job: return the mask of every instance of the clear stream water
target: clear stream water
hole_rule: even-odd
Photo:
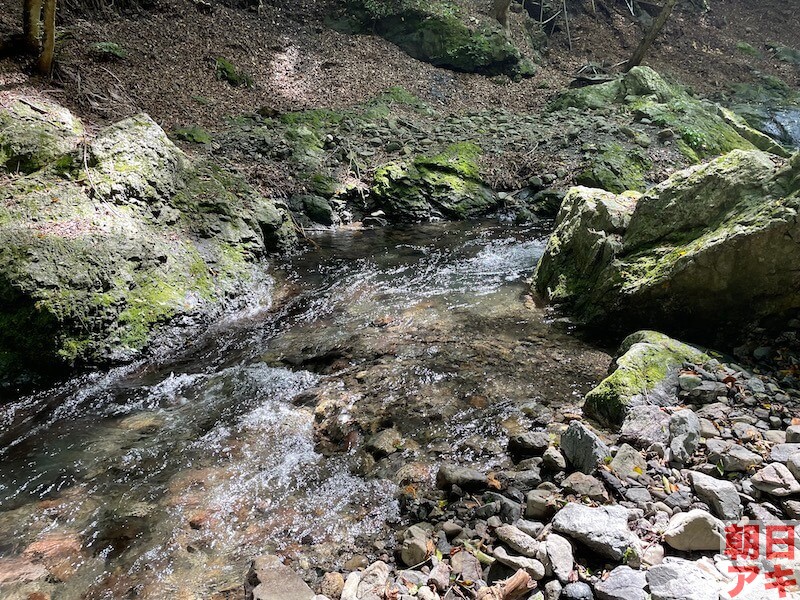
[[[34,591],[50,592],[54,598],[238,598],[250,557],[265,552],[278,553],[311,577],[315,567],[338,568],[355,553],[375,553],[373,542],[386,539],[400,515],[394,493],[405,481],[430,482],[438,461],[462,460],[488,467],[503,465],[506,435],[537,420],[545,423],[561,418],[602,375],[609,357],[548,320],[526,297],[528,279],[544,247],[547,231],[537,226],[514,227],[489,223],[425,225],[409,229],[354,230],[316,235],[317,247],[274,268],[279,299],[274,306],[226,320],[180,356],[82,376],[50,389],[0,406],[0,598],[25,598]],[[369,434],[393,426],[405,439],[401,450],[377,462],[362,449]]]

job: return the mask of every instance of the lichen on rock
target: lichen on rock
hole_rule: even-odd
[[[777,316],[799,306],[800,276],[792,266],[800,263],[800,226],[797,215],[800,204],[800,160],[796,156],[788,161],[763,152],[737,150],[710,162],[676,173],[631,203],[628,196],[616,196],[584,188],[573,188],[566,197],[556,228],[535,275],[535,289],[549,300],[569,305],[583,322],[615,327],[657,326],[671,332],[689,333],[694,339],[710,334],[724,340],[728,322],[750,323],[762,317]],[[628,206],[614,224],[602,217],[609,206]]]
[[[657,73],[648,67],[634,67],[631,71],[612,81],[567,91],[558,97],[550,106],[550,110],[560,110],[571,107],[582,109],[617,111],[629,111],[638,122],[645,119],[651,124],[671,130],[677,138],[678,149],[694,163],[736,149],[755,149],[752,132],[745,129],[739,124],[733,124],[719,114],[717,105],[695,98],[678,86],[669,84]]]
[[[459,71],[481,73],[489,75],[505,74],[514,77],[532,76],[536,71],[532,62],[524,57],[497,22],[483,15],[475,22],[469,19],[455,3],[438,1],[424,2],[417,0],[353,0],[351,4],[351,11],[361,14],[369,29],[393,43],[413,57],[434,65]]]
[[[82,123],[65,108],[46,100],[16,99],[4,110],[0,110],[0,166],[12,172],[30,173],[37,170],[74,150],[82,140],[84,129]]]
[[[481,149],[471,143],[457,143],[448,147],[441,153],[432,157],[420,156],[410,162],[393,162],[379,168],[376,173],[371,193],[377,205],[393,218],[402,221],[424,221],[443,216],[459,219],[477,216],[485,213],[497,205],[498,200],[493,192],[480,178],[478,164]]]
[[[181,315],[201,320],[245,293],[261,274],[256,262],[269,249],[290,244],[294,234],[288,219],[280,207],[255,193],[241,178],[209,162],[192,162],[168,139],[162,129],[145,115],[137,115],[104,129],[86,145],[65,154],[51,152],[47,161],[31,174],[13,176],[0,193],[0,348],[5,372],[0,372],[0,380],[18,376],[20,371],[43,371],[75,365],[97,365],[129,360],[141,353],[162,329]],[[24,121],[16,112],[1,111],[2,119]]]

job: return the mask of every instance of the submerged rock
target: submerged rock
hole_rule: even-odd
[[[570,307],[584,323],[624,328],[644,324],[691,335],[695,339],[703,336],[734,340],[740,335],[742,325],[800,308],[800,274],[791,267],[800,261],[800,223],[794,218],[800,206],[800,153],[788,161],[763,152],[737,150],[708,163],[680,171],[638,198],[629,194],[618,196],[586,188],[572,188],[563,202],[554,231],[535,274],[534,288],[550,301]]]

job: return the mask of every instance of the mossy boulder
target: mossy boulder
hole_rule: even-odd
[[[629,194],[619,196],[585,188],[573,188],[566,196],[556,227],[535,274],[534,288],[547,299],[569,306],[584,323],[622,329],[645,326],[687,335],[692,339],[708,338],[735,341],[743,325],[765,317],[779,316],[800,307],[800,273],[793,267],[800,262],[800,222],[796,216],[800,207],[800,154],[787,160],[759,151],[736,150],[710,162],[680,171],[636,199]]]
[[[450,146],[434,157],[418,157],[410,162],[395,162],[382,166],[376,171],[371,196],[376,205],[394,220],[406,222],[426,221],[437,218],[465,219],[487,213],[498,204],[497,195],[481,180],[477,163],[481,150],[472,143],[458,143]]]
[[[76,365],[99,365],[129,360],[139,354],[179,316],[186,322],[200,323],[255,288],[262,269],[255,264],[269,249],[291,243],[293,232],[283,209],[254,192],[241,178],[211,163],[192,163],[147,115],[137,115],[102,130],[87,146],[58,158],[31,174],[14,177],[0,192],[0,330],[1,382],[13,380],[23,372],[59,370]]]
[[[561,110],[572,107],[582,109],[595,109],[610,108],[640,98],[646,97],[660,103],[668,102],[679,96],[685,95],[680,89],[667,83],[657,72],[648,67],[637,66],[616,79],[598,84],[571,89],[561,94],[550,106],[550,110]]]
[[[622,251],[622,238],[627,228],[639,195],[635,193],[619,195],[603,190],[583,187],[573,187],[567,192],[557,216],[554,230],[536,270],[536,288],[553,303],[572,305],[578,304],[586,317],[591,307],[584,304],[582,299],[590,296],[598,274]]]
[[[694,162],[723,154],[735,149],[755,149],[756,145],[746,136],[742,135],[744,131],[739,125],[733,125],[720,115],[717,105],[694,97],[678,86],[669,84],[657,73],[648,67],[635,67],[630,71],[614,81],[566,91],[550,105],[550,110],[561,110],[571,107],[590,110],[629,111],[639,121],[646,119],[650,123],[673,131],[677,139],[678,147],[685,156]]]
[[[622,343],[617,356],[612,364],[610,375],[585,396],[584,412],[606,425],[619,426],[626,416],[629,407],[644,404],[653,404],[662,406],[673,405],[677,400],[678,377],[679,371],[684,364],[705,364],[710,358],[701,349],[678,341],[658,332],[643,330],[628,336]]]
[[[373,31],[399,47],[413,57],[434,65],[459,71],[492,75],[505,74],[513,77],[534,75],[535,66],[526,59],[497,22],[485,15],[468,15],[456,2],[409,0],[354,0],[350,3],[353,10],[362,16],[366,30]]]
[[[610,143],[603,146],[600,150],[588,163],[585,169],[576,176],[576,183],[583,186],[598,188],[617,193],[621,193],[628,190],[642,191],[646,188],[645,175],[653,165],[644,153],[636,149],[626,148],[617,143]]]
[[[0,112],[0,166],[11,172],[31,173],[73,151],[81,141],[84,134],[82,123],[65,108],[45,100],[17,99]]]

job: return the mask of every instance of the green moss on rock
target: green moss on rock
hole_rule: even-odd
[[[645,174],[652,166],[652,162],[639,150],[626,148],[616,143],[610,143],[602,147],[599,153],[592,158],[585,170],[576,176],[576,184],[584,186],[598,188],[617,193],[628,190],[643,191],[646,187]]]
[[[11,172],[31,173],[75,150],[81,141],[84,131],[81,121],[73,116],[67,109],[45,100],[25,100],[15,100],[8,108],[0,110],[0,166]]]
[[[552,301],[568,304],[585,323],[607,327],[655,326],[667,331],[699,337],[712,336],[723,343],[736,339],[742,325],[766,317],[780,317],[800,307],[800,275],[791,265],[800,264],[800,223],[796,217],[800,208],[800,158],[787,161],[761,151],[735,151],[704,164],[677,173],[641,196],[627,215],[623,228],[603,221],[600,206],[623,202],[625,198],[576,187],[566,197],[556,228],[534,277],[537,291]]]
[[[641,404],[658,404],[669,403],[677,389],[677,373],[684,363],[705,364],[710,358],[701,350],[654,331],[640,331],[625,338],[613,365],[611,374],[585,396],[584,410],[588,415],[607,425],[618,426],[624,419],[630,406]]]
[[[569,108],[629,111],[636,120],[648,119],[652,124],[672,130],[678,138],[678,146],[682,153],[693,162],[723,154],[735,149],[752,149],[756,147],[744,133],[742,128],[734,125],[721,116],[716,105],[692,97],[678,86],[670,85],[654,71],[647,67],[635,67],[629,72],[613,81],[567,91],[558,97],[550,106],[550,110],[563,110]]]
[[[458,143],[450,146],[438,155],[430,157],[420,156],[410,163],[390,163],[381,167],[376,171],[371,194],[378,206],[395,219],[409,222],[429,220],[441,216],[462,219],[484,214],[497,205],[497,198],[488,186],[480,180],[478,162],[481,151],[476,145],[469,143]]]
[[[522,56],[521,52],[505,34],[499,24],[487,18],[481,19],[478,23],[470,22],[455,3],[438,0],[427,2],[412,0],[355,0],[351,3],[351,10],[362,14],[364,20],[374,32],[397,45],[411,56],[434,65],[460,71],[481,73],[489,75],[505,74],[513,77],[534,75],[535,66]]]
[[[286,247],[294,239],[290,219],[282,209],[256,193],[242,178],[210,162],[192,163],[147,115],[138,115],[102,130],[89,144],[85,160],[62,164],[59,159],[29,175],[16,177],[0,193],[0,343],[0,351],[8,371],[0,373],[0,380],[17,376],[10,365],[24,365],[30,370],[59,369],[76,365],[97,365],[127,360],[139,354],[178,315],[200,320],[219,311],[224,304],[246,292],[254,273],[254,263],[270,248]]]

